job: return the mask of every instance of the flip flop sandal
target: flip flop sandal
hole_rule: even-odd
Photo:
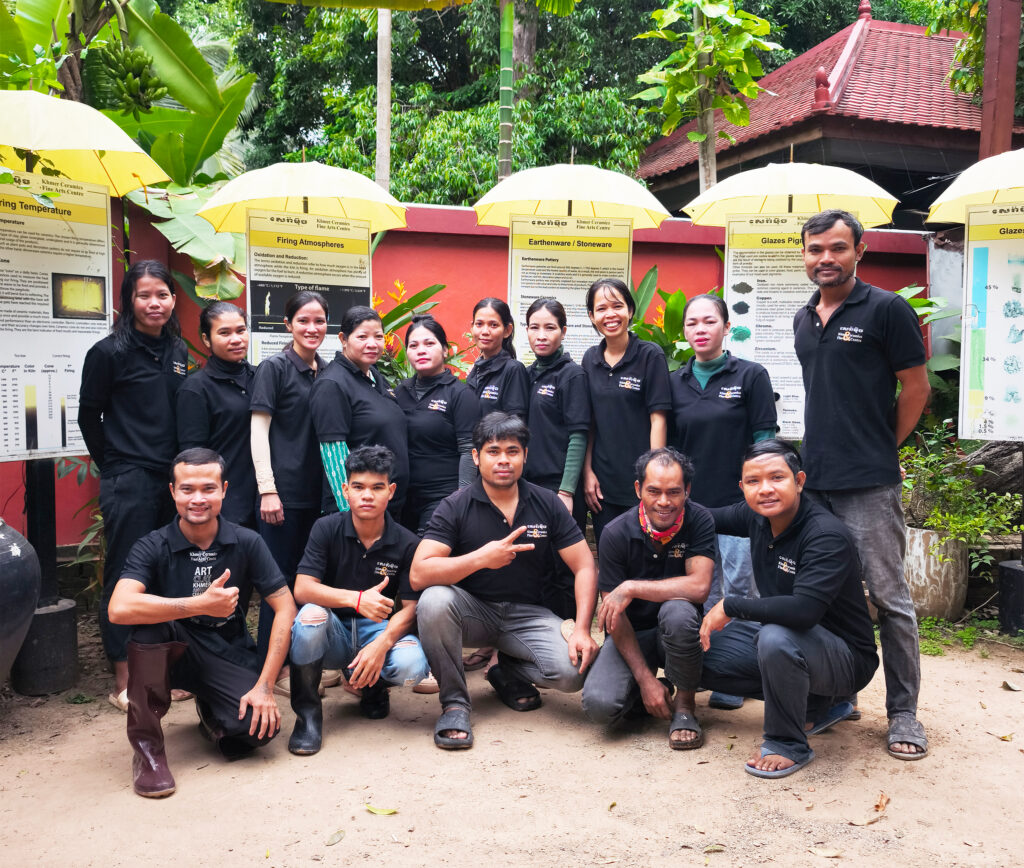
[[[323,669],[321,677],[320,686],[323,688],[332,688],[342,684],[343,675],[341,669]]]
[[[841,702],[829,709],[821,719],[813,722],[812,728],[806,731],[806,736],[813,736],[824,732],[840,722],[849,718],[853,711],[853,705],[848,702]]]
[[[421,694],[430,695],[439,693],[439,685],[436,679],[432,673],[428,673],[427,677],[422,680],[412,687],[412,691],[417,694]]]
[[[676,711],[673,715],[669,730],[669,745],[674,750],[693,750],[702,747],[704,743],[704,736],[702,728],[696,718],[688,712]],[[671,739],[672,734],[678,731],[688,731],[697,733],[697,737],[691,740],[685,741]]]
[[[127,695],[127,687],[119,693],[110,693],[107,698],[109,703],[122,712],[127,714],[129,707],[129,703]]]
[[[902,714],[890,719],[887,738],[887,752],[894,758],[905,761],[915,761],[925,758],[928,754],[928,743],[923,725],[914,717],[908,714]],[[914,745],[922,749],[919,753],[905,753],[893,750],[892,746],[897,743],[905,743]]]
[[[796,762],[791,766],[785,768],[772,771],[766,770],[761,770],[747,764],[744,765],[744,770],[749,774],[756,777],[770,779],[786,777],[800,770],[810,763],[816,757],[812,749],[808,757],[802,761]],[[762,747],[761,752],[762,757],[769,755],[774,752]]]
[[[499,663],[490,668],[486,674],[486,679],[494,688],[502,702],[514,711],[523,712],[534,710],[540,707],[542,703],[541,696],[534,685],[509,675],[503,669]]]
[[[473,736],[469,711],[461,707],[454,707],[443,712],[436,722],[434,733],[434,744],[443,750],[459,750],[468,749],[473,746]],[[441,735],[441,733],[450,730],[466,732],[466,738],[457,738]]]
[[[475,650],[463,659],[463,667],[465,672],[474,671],[484,668],[489,662],[492,655],[493,649],[487,648]]]

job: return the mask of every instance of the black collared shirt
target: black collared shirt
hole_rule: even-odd
[[[351,451],[363,445],[381,445],[391,450],[395,455],[392,480],[397,486],[389,511],[397,515],[404,501],[409,478],[409,469],[406,418],[396,399],[395,394],[376,367],[372,367],[373,380],[355,365],[340,350],[310,391],[310,406],[313,424],[319,443],[345,442]],[[325,513],[337,511],[337,505],[329,487],[324,485],[322,508]]]
[[[503,514],[488,498],[481,479],[477,479],[474,483],[447,497],[436,509],[423,537],[447,545],[455,557],[475,551],[490,542],[507,536],[515,529],[526,525],[527,529],[516,542],[534,544],[534,550],[520,552],[505,568],[480,570],[461,580],[457,586],[483,600],[541,605],[543,587],[554,578],[551,566],[560,551],[582,540],[582,533],[555,493],[522,480],[518,481],[519,499],[512,525],[507,522]]]
[[[177,393],[177,420],[178,448],[182,450],[197,447],[213,448],[225,461],[228,486],[221,514],[231,522],[253,524],[257,489],[250,445],[251,417],[250,407],[251,395],[256,369],[246,361],[231,363],[211,355],[204,367],[191,373]]]
[[[693,360],[670,376],[673,406],[669,443],[692,459],[695,467],[695,475],[690,494],[692,499],[708,507],[723,506],[743,500],[739,485],[742,458],[746,449],[753,441],[754,431],[776,428],[775,395],[767,372],[761,365],[729,355],[723,368],[712,375],[703,389],[693,373]]]
[[[416,377],[403,381],[396,390],[397,401],[405,414],[408,428],[409,495],[418,502],[429,502],[446,496],[458,489],[459,461],[458,441],[471,439],[473,430],[480,417],[480,403],[475,394],[449,371],[445,370],[430,382],[421,398],[416,395]]]
[[[176,517],[170,524],[149,533],[137,541],[131,550],[121,572],[120,579],[133,579],[142,583],[147,593],[167,598],[198,597],[226,570],[231,571],[226,587],[239,587],[239,603],[231,617],[221,619],[205,616],[197,616],[187,619],[192,623],[216,629],[229,641],[247,645],[251,643],[245,624],[246,610],[253,587],[264,599],[287,584],[267,546],[256,532],[220,518],[216,538],[208,549],[203,550],[186,539],[179,528],[180,519]]]
[[[313,508],[320,506],[323,481],[323,474],[318,445],[310,414],[309,395],[315,378],[323,373],[327,364],[317,354],[316,371],[303,361],[289,344],[284,350],[264,360],[257,369],[252,390],[251,410],[271,414],[270,440],[271,460],[278,495],[284,507]]]
[[[586,374],[591,405],[594,436],[592,467],[599,480],[604,497],[611,503],[625,505],[636,501],[634,464],[637,458],[650,448],[650,414],[657,411],[669,413],[672,407],[668,368],[663,351],[657,345],[630,334],[626,352],[613,369],[604,359],[606,340],[586,350],[581,364]]]
[[[491,359],[478,358],[467,376],[466,385],[470,387],[480,400],[482,417],[497,410],[516,415],[525,420],[527,416],[528,406],[529,379],[525,366],[503,349]]]
[[[681,528],[667,544],[656,543],[640,526],[638,507],[629,510],[611,521],[602,532],[599,548],[599,590],[609,592],[628,580],[654,581],[687,575],[687,560],[700,555],[714,560],[716,555],[715,524],[708,510],[689,499],[685,505],[685,515]],[[657,627],[661,603],[635,599],[627,606],[625,611],[634,630],[642,630]]]
[[[895,435],[896,372],[925,364],[925,348],[917,316],[904,298],[857,279],[854,289],[823,327],[815,309],[820,299],[820,291],[815,292],[806,306],[797,312],[794,319],[795,349],[802,367],[805,396],[803,456],[808,488],[824,490],[854,489],[899,483],[901,479]]]
[[[542,367],[538,360],[528,370],[530,381],[529,418],[530,439],[524,476],[527,480],[557,492],[562,479],[570,434],[589,431],[591,413],[585,375],[582,368],[565,352],[550,366]]]
[[[350,512],[336,513],[321,518],[314,524],[302,558],[297,569],[297,574],[310,575],[329,587],[354,591],[366,591],[388,578],[390,582],[381,594],[392,599],[417,600],[420,594],[412,590],[409,581],[409,571],[413,556],[420,539],[386,514],[384,533],[368,550],[364,547],[354,526]],[[353,608],[337,608],[333,610],[340,618],[350,618],[356,615]]]
[[[767,623],[776,623],[796,629],[808,629],[818,623],[846,642],[854,653],[860,686],[867,683],[878,664],[872,623],[867,608],[856,549],[846,525],[825,509],[803,496],[795,518],[782,534],[774,538],[768,518],[757,515],[745,502],[711,510],[718,533],[750,538],[753,570],[760,599],[728,596],[724,599],[725,613],[732,618]]]
[[[154,339],[133,329],[127,350],[118,349],[114,335],[107,336],[91,347],[84,360],[79,398],[81,410],[79,421],[88,448],[104,476],[114,476],[137,466],[166,474],[177,451],[175,416],[175,397],[187,374],[188,354],[184,340],[166,335]],[[90,425],[90,410],[93,421],[97,412],[102,414],[102,425]]]

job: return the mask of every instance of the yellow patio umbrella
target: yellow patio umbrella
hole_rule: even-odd
[[[218,232],[244,232],[246,228],[246,209],[258,209],[330,216],[368,221],[372,232],[406,226],[405,207],[392,196],[368,178],[356,172],[315,162],[300,163],[279,163],[243,174],[225,184],[197,214],[207,220]]]
[[[898,200],[878,185],[855,172],[838,167],[806,163],[791,162],[769,165],[735,174],[716,184],[682,208],[697,225],[726,226],[730,216],[761,214],[815,213],[836,208],[854,212],[864,226],[870,227],[889,223]]]
[[[519,171],[498,183],[474,204],[478,224],[508,227],[511,215],[568,216],[608,218],[632,218],[634,230],[656,228],[672,214],[640,183],[621,173],[583,164],[558,164]]]
[[[974,205],[988,205],[1004,203],[1024,203],[1024,149],[1005,152],[982,160],[963,171],[955,181],[932,204],[926,222],[945,223],[966,223],[967,207]]]
[[[15,148],[30,151],[72,180],[107,185],[112,196],[120,197],[137,188],[169,180],[168,176],[152,158],[115,123],[100,112],[85,104],[53,97],[33,91],[0,91],[0,163],[10,168],[23,167],[24,161],[15,153]]]

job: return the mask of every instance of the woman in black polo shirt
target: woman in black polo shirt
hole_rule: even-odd
[[[108,700],[123,711],[127,711],[127,644],[131,628],[110,624],[107,615],[109,600],[131,547],[139,538],[169,522],[176,512],[167,487],[168,471],[177,449],[174,418],[175,396],[187,373],[188,353],[174,312],[176,287],[167,266],[152,259],[136,262],[126,273],[121,285],[119,315],[109,335],[93,346],[86,355],[83,366],[78,423],[89,453],[100,469],[100,508],[103,516],[106,551],[103,588],[100,606],[100,626],[105,651],[114,666],[115,688]]]
[[[395,394],[375,364],[385,350],[385,339],[380,316],[369,306],[354,306],[344,313],[339,336],[342,346],[312,390],[310,397],[310,409],[327,483],[323,493],[322,510],[326,513],[349,509],[341,487],[347,481],[344,463],[350,451],[364,445],[382,445],[394,452],[393,481],[397,487],[388,509],[392,516],[401,517],[409,477],[406,417],[396,399]]]
[[[327,365],[317,352],[325,337],[327,329],[328,305],[322,294],[304,289],[286,301],[284,322],[293,340],[284,350],[263,360],[255,372],[251,405],[251,449],[259,497],[258,529],[290,586],[294,585],[296,570],[313,524],[320,515],[322,476],[316,439],[310,415],[310,392],[315,381],[322,376]],[[265,655],[273,616],[272,608],[262,603],[257,646]]]
[[[190,375],[177,393],[177,428],[179,450],[205,446],[215,451],[226,461],[225,479],[229,482],[221,513],[227,520],[255,529],[256,483],[250,445],[251,415],[251,394],[256,369],[248,361],[249,332],[244,314],[238,307],[222,300],[205,306],[199,320],[201,339],[211,354],[205,366]]]
[[[406,357],[416,372],[415,376],[404,381],[396,389],[397,399],[406,416],[408,427],[409,485],[402,523],[412,531],[422,535],[436,507],[445,497],[475,480],[477,473],[472,457],[472,431],[480,416],[480,404],[474,393],[444,366],[449,346],[444,329],[431,315],[415,316],[405,334]]]
[[[480,355],[467,376],[466,383],[480,399],[482,416],[495,411],[503,411],[527,419],[529,379],[524,365],[516,359],[513,339],[515,326],[509,307],[504,301],[491,297],[480,300],[474,307],[471,331]]]
[[[630,333],[629,327],[636,308],[631,293],[622,281],[612,278],[603,278],[593,282],[585,298],[591,322],[602,337],[601,343],[586,350],[582,362],[587,379],[592,411],[592,419],[587,454],[584,465],[584,495],[592,514],[595,536],[599,540],[603,529],[611,520],[636,505],[634,462],[644,451],[666,446],[667,415],[671,408],[667,363],[661,348]]]
[[[684,336],[696,353],[689,363],[670,375],[673,407],[670,443],[693,460],[696,471],[689,498],[707,507],[727,506],[744,500],[739,487],[741,460],[749,444],[776,436],[776,399],[767,371],[757,363],[736,358],[722,348],[729,329],[728,309],[722,298],[712,295],[698,295],[688,300],[683,312]],[[754,587],[749,538],[718,535],[719,556],[716,560],[711,592],[706,609],[724,595],[749,596]],[[710,701],[714,707],[731,708],[742,706],[743,698],[714,693]]]

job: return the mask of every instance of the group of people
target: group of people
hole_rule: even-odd
[[[846,212],[828,210],[803,227],[803,259],[816,292],[794,320],[795,347],[805,375],[806,405],[802,454],[776,437],[776,397],[765,368],[724,351],[730,316],[721,297],[697,294],[685,305],[684,333],[695,357],[671,374],[661,349],[632,335],[633,296],[620,280],[599,279],[587,291],[586,309],[601,339],[577,364],[564,350],[566,311],[554,297],[535,300],[524,322],[535,361],[527,368],[515,358],[513,317],[505,301],[485,297],[473,309],[471,329],[479,356],[464,383],[448,371],[446,332],[432,316],[416,316],[403,337],[414,377],[389,385],[376,365],[386,348],[380,316],[370,307],[354,306],[342,315],[339,350],[328,364],[319,354],[328,324],[328,303],[317,292],[298,291],[284,307],[291,344],[256,367],[249,365],[247,320],[236,306],[217,301],[203,310],[199,328],[210,359],[191,375],[174,311],[175,285],[165,265],[137,262],[124,276],[119,319],[85,359],[78,423],[99,470],[107,552],[100,627],[117,682],[110,700],[127,711],[136,793],[161,797],[174,791],[160,723],[174,698],[194,696],[202,731],[231,759],[272,739],[281,725],[275,693],[285,678],[295,719],[288,750],[309,756],[323,745],[323,688],[342,680],[368,719],[389,714],[389,687],[436,681],[441,709],[433,739],[444,750],[473,746],[468,669],[488,667],[485,678],[507,706],[522,713],[541,706],[539,687],[581,693],[588,718],[610,726],[639,713],[667,719],[671,749],[698,749],[705,739],[694,705],[698,689],[711,689],[710,705],[733,709],[750,697],[765,701],[763,746],[744,768],[761,778],[789,775],[814,758],[807,738],[859,713],[856,697],[879,665],[863,584],[879,613],[889,718],[888,751],[899,759],[919,759],[928,749],[916,712],[920,676],[915,615],[902,569],[903,531],[897,446],[915,426],[928,397],[924,347],[916,316],[905,300],[855,277],[864,246],[860,224]],[[255,642],[244,620],[254,587],[262,599]],[[584,537],[589,515],[597,545],[597,563]],[[606,637],[600,649],[591,634],[595,618]]]

